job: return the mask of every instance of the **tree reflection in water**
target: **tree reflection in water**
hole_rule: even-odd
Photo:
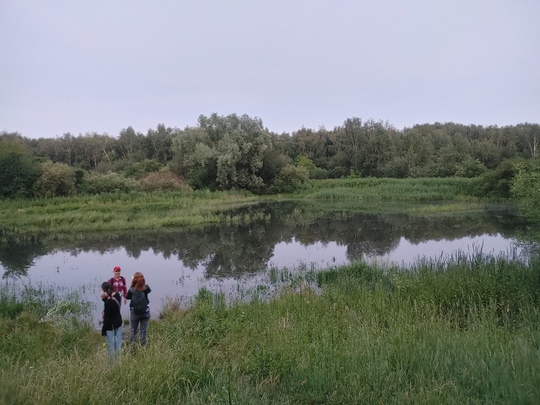
[[[81,240],[66,238],[49,239],[25,245],[0,246],[0,261],[4,270],[3,278],[26,276],[29,269],[39,257],[55,252],[62,251],[74,256],[83,252],[104,253],[124,248],[129,256],[137,259],[142,252],[151,251],[165,259],[174,257],[182,261],[183,265],[192,269],[204,266],[206,278],[236,278],[254,275],[266,270],[277,244],[296,242],[308,246],[317,243],[327,244],[332,242],[345,248],[348,261],[387,254],[396,248],[403,237],[413,243],[497,234],[512,239],[524,227],[520,219],[509,210],[500,208],[441,216],[426,217],[401,213],[369,213],[338,209],[326,210],[325,206],[295,202],[280,203],[264,203],[245,206],[222,214],[222,223],[195,230],[167,229],[151,232],[135,232],[120,234],[101,234],[87,235]],[[231,223],[233,218],[242,218],[241,222]]]

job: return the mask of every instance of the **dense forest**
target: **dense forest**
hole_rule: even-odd
[[[316,130],[303,128],[291,133],[276,134],[265,128],[261,119],[235,115],[199,116],[198,125],[182,129],[160,125],[144,134],[128,126],[116,136],[94,133],[75,136],[69,133],[57,138],[28,139],[17,133],[0,132],[0,198],[49,197],[85,193],[198,189],[221,190],[237,189],[260,193],[290,192],[309,179],[356,177],[379,177],[396,178],[419,177],[485,177],[485,194],[494,191],[502,196],[509,193],[509,185],[504,182],[514,176],[521,165],[531,165],[539,155],[540,125],[528,123],[502,127],[443,123],[421,124],[399,130],[387,123],[353,117],[331,130],[322,127]]]

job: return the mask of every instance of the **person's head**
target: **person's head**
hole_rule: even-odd
[[[131,283],[131,287],[136,289],[140,291],[145,289],[146,284],[144,276],[141,272],[136,272],[133,276]]]
[[[119,278],[121,274],[121,267],[119,266],[115,266],[113,270],[114,276],[115,278]]]
[[[102,292],[106,293],[109,297],[110,296],[113,294],[113,288],[111,283],[107,282],[103,282],[101,286],[102,290]]]

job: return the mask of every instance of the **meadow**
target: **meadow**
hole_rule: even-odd
[[[76,315],[84,312],[84,304],[73,295],[61,300],[53,291],[27,290],[22,299],[7,288],[1,289],[0,403],[19,404],[127,403],[134,404],[176,403],[191,404],[325,404],[364,403],[374,404],[540,403],[540,262],[526,264],[512,259],[464,255],[443,261],[419,262],[413,269],[384,268],[358,263],[317,273],[308,272],[294,276],[281,274],[288,284],[268,300],[254,293],[251,299],[225,304],[224,297],[203,289],[187,308],[172,300],[160,314],[154,314],[149,329],[149,344],[145,348],[125,345],[120,359],[111,365],[102,346],[103,338]]]

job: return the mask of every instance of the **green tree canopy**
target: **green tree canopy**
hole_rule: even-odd
[[[204,185],[223,190],[235,188],[253,190],[260,189],[264,184],[261,174],[265,154],[272,146],[270,134],[264,128],[261,120],[244,115],[240,116],[233,114],[225,117],[213,114],[209,117],[200,115],[198,127],[187,128],[175,138],[175,165],[179,172],[194,187],[199,188]]]
[[[28,197],[32,196],[33,186],[40,174],[40,166],[30,155],[23,142],[17,134],[12,134],[15,136],[7,136],[4,132],[0,141],[0,197],[14,198],[21,197]]]

